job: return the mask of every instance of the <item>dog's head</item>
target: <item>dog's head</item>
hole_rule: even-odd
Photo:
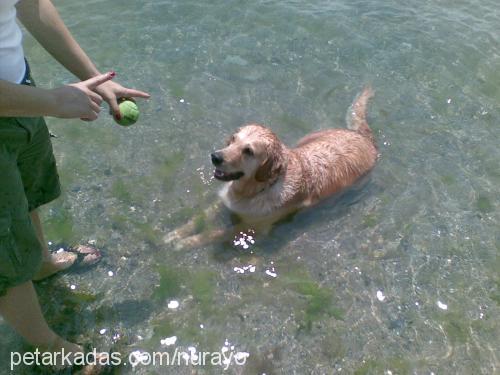
[[[272,131],[261,125],[251,124],[243,127],[239,129],[228,139],[226,147],[211,154],[211,158],[215,168],[214,177],[222,181],[229,181],[243,179],[254,180],[261,182],[271,180],[277,177],[283,169],[284,158],[283,153],[283,145],[277,137]]]

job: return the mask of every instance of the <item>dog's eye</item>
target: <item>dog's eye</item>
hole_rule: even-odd
[[[228,146],[234,142],[235,141],[235,137],[233,134],[226,142],[226,143]]]
[[[252,156],[254,155],[253,150],[249,147],[245,147],[243,150],[243,152],[245,155]]]

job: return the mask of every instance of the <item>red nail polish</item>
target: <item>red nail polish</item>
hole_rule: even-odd
[[[115,117],[117,120],[121,120],[121,116],[118,112],[116,115],[115,113]]]
[[[115,71],[111,71],[110,74],[111,78],[115,77],[116,73]]]

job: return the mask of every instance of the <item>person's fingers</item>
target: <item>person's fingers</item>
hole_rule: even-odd
[[[114,71],[103,74],[102,74],[87,80],[83,82],[87,88],[91,90],[95,89],[98,86],[112,79],[115,75],[116,75]]]
[[[124,90],[119,93],[119,96],[122,97],[129,97],[127,98],[134,97],[144,98],[146,99],[150,98],[150,94],[149,94],[145,92],[133,89],[124,88]]]
[[[118,103],[116,97],[111,98],[107,99],[108,105],[109,103],[111,113],[119,120],[121,119],[121,115]]]
[[[99,105],[101,105],[103,98],[98,94],[94,92],[89,90],[88,95],[93,102]]]
[[[90,105],[91,107],[93,112],[98,113],[102,110],[101,109],[100,105],[92,101],[91,100]]]
[[[95,112],[91,111],[86,117],[81,118],[82,121],[90,122],[96,120],[98,118],[98,114]]]

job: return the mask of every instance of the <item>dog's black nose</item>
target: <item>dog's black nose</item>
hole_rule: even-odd
[[[211,154],[211,158],[213,165],[218,166],[222,164],[223,162],[223,157],[221,153],[219,152],[215,152]]]

